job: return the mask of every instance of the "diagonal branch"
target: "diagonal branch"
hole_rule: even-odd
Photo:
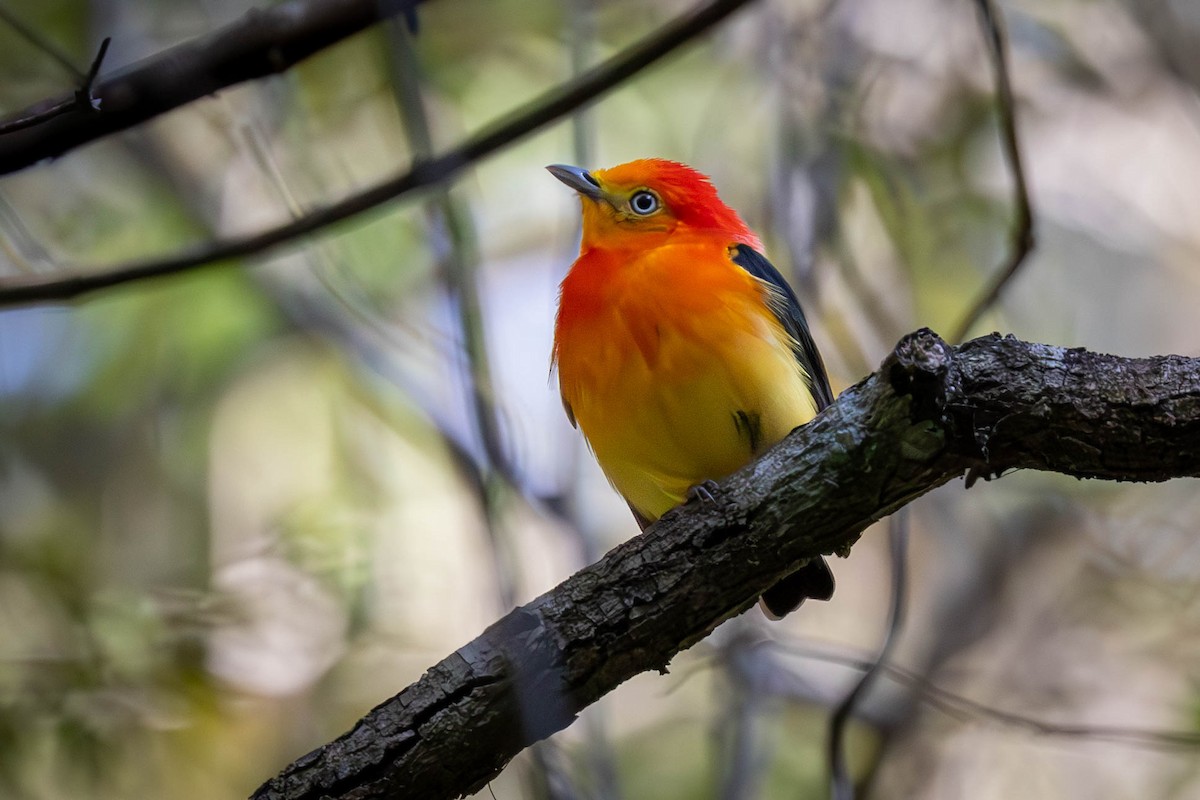
[[[1019,467],[1114,480],[1158,481],[1200,474],[1200,360],[1175,356],[1129,359],[990,336],[953,348],[927,329],[905,337],[877,372],[846,392],[815,420],[722,485],[715,504],[691,504],[666,515],[656,524],[536,600],[511,612],[394,697],[382,703],[343,736],[301,758],[255,792],[255,800],[316,800],[320,798],[454,798],[473,791],[497,774],[521,749],[569,725],[581,710],[638,672],[666,669],[673,655],[706,637],[720,622],[749,608],[764,589],[817,553],[846,553],[866,526],[963,473],[994,474]],[[803,519],[804,537],[780,538]]]
[[[99,111],[99,100],[94,96],[93,86],[112,39],[106,37],[102,42],[87,74],[82,76],[80,88],[71,96],[48,106],[42,106],[40,110],[28,116],[17,116],[0,122],[0,137],[24,129],[41,125],[50,119],[67,113],[73,110],[81,110],[87,113],[95,113]]]
[[[35,118],[49,108],[66,106],[65,110],[36,124],[0,135],[0,175],[14,172],[93,141],[137,125],[169,111],[239,83],[284,71],[315,53],[365,29],[384,18],[412,10],[421,0],[294,0],[264,9],[253,9],[233,23],[149,57],[100,80],[91,90],[100,112],[76,102],[74,95],[48,99],[11,116],[18,119]]]
[[[29,303],[69,300],[94,291],[144,279],[175,274],[223,260],[260,254],[404,195],[447,181],[475,162],[582,107],[705,32],[751,0],[711,0],[685,14],[610,59],[481,130],[443,155],[414,163],[408,171],[285,224],[255,234],[213,242],[174,256],[104,268],[62,272],[47,276],[9,278],[0,282],[0,307]]]

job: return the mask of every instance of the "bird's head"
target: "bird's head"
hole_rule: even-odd
[[[662,159],[641,159],[607,169],[589,171],[575,166],[553,165],[546,167],[555,177],[578,192],[583,204],[583,247],[643,247],[683,230],[725,235],[731,243],[743,243],[761,250],[761,243],[734,211],[720,200],[716,190],[706,176],[684,164]]]

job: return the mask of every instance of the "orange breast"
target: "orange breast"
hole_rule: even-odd
[[[726,245],[685,239],[641,253],[592,249],[581,256],[563,283],[555,337],[555,353],[561,393],[610,481],[638,512],[652,520],[684,500],[689,486],[726,476],[815,414],[815,407],[790,347],[790,340],[764,302],[764,286],[730,260]]]

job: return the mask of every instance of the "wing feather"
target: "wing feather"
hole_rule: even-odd
[[[807,382],[815,400],[818,412],[834,402],[832,392],[822,359],[810,332],[806,319],[795,292],[779,272],[765,256],[743,243],[731,248],[732,260],[753,276],[767,284],[773,291],[775,301],[772,305],[772,310],[781,324],[795,342],[795,355],[804,370]]]

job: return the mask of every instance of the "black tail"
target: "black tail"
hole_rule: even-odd
[[[760,598],[760,604],[765,614],[772,619],[780,619],[796,609],[808,598],[825,601],[831,599],[835,586],[834,578],[824,558],[819,557],[808,562],[801,568],[782,579],[766,591]]]

